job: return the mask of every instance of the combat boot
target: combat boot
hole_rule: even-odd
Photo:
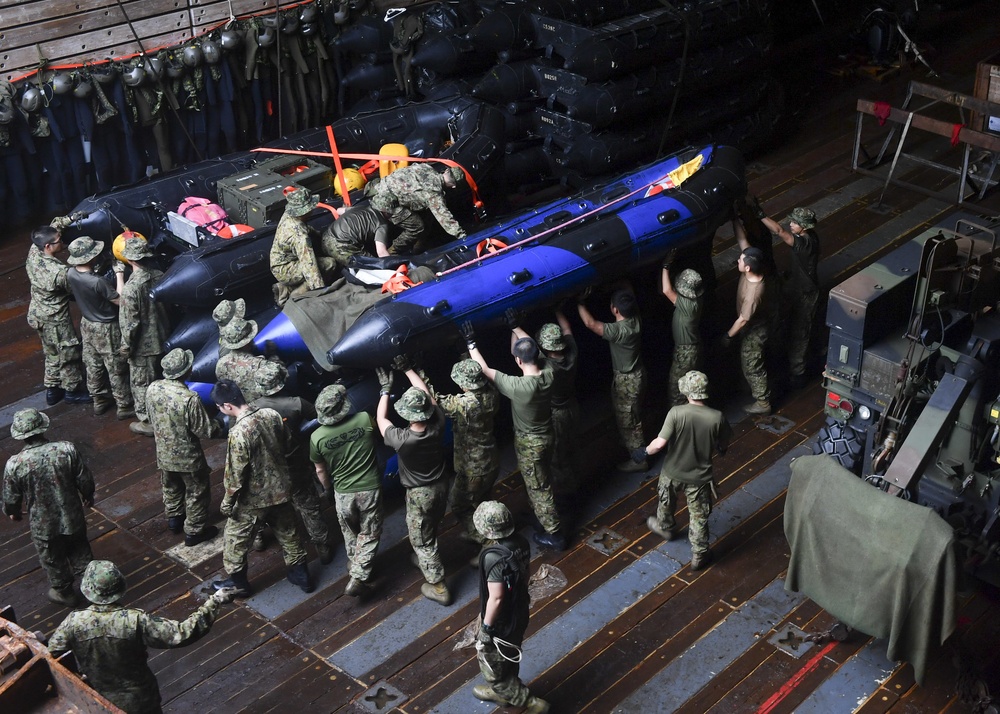
[[[533,533],[533,539],[536,544],[545,548],[558,551],[564,551],[567,547],[567,543],[565,537],[560,533],[551,534],[543,532],[544,533]]]
[[[548,702],[535,696],[531,696],[526,704],[524,711],[524,714],[545,714],[549,711],[550,707]]]
[[[49,406],[54,406],[63,400],[65,396],[65,392],[63,388],[59,387],[48,387],[46,390],[46,404]]]
[[[99,396],[94,398],[93,399],[93,409],[96,416],[102,415],[109,411],[114,405],[114,400],[105,396]]]
[[[351,577],[344,591],[345,595],[353,597],[361,597],[368,594],[371,590],[371,585],[365,581],[362,581],[355,578]]]
[[[305,563],[299,563],[288,568],[286,576],[289,582],[299,587],[304,593],[310,593],[316,588]]]
[[[80,388],[65,392],[64,399],[67,403],[76,404],[89,404],[93,402],[92,396],[87,392],[85,388],[80,387]]]
[[[123,408],[118,408],[116,416],[117,420],[122,421],[129,419],[135,416],[134,406],[128,406]]]
[[[130,423],[129,428],[131,432],[140,435],[151,437],[155,436],[153,428],[148,422],[138,421]]]
[[[50,588],[48,591],[47,596],[49,600],[57,604],[72,608],[78,604],[77,599],[71,588],[63,590],[58,590],[54,588]]]
[[[424,583],[421,587],[421,592],[423,596],[444,606],[451,605],[451,594],[448,589],[446,584],[443,580],[437,583]]]
[[[334,557],[334,552],[333,547],[329,541],[325,541],[327,542],[315,543],[320,562],[324,565],[330,564]]]
[[[490,685],[476,685],[473,689],[473,693],[476,698],[480,700],[502,704],[507,704],[507,701],[500,697],[493,689]]]
[[[179,516],[173,516],[168,518],[168,529],[175,534],[179,534],[183,532],[183,526],[185,518],[184,514]]]
[[[212,585],[215,590],[230,589],[235,589],[234,597],[239,598],[246,598],[250,596],[252,592],[247,579],[246,571],[242,570],[231,573],[227,579],[213,581]]]
[[[757,401],[743,407],[743,411],[752,415],[769,415],[772,410],[769,400],[755,400]]]
[[[213,525],[208,525],[199,534],[186,534],[184,541],[185,546],[192,547],[201,543],[211,540],[217,536],[219,532],[217,527]]]
[[[646,522],[648,528],[654,533],[658,535],[666,541],[671,541],[674,537],[674,532],[671,530],[665,529],[659,526],[656,516],[649,516]]]
[[[702,570],[710,565],[714,560],[714,556],[711,550],[704,553],[693,555],[690,563],[690,567],[693,572],[696,572]]]

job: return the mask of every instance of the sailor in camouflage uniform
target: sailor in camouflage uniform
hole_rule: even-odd
[[[403,231],[392,244],[396,253],[410,253],[425,234],[426,227],[419,212],[429,210],[447,234],[457,238],[464,238],[466,234],[448,208],[444,198],[444,189],[454,189],[464,177],[464,172],[459,167],[450,167],[440,174],[426,163],[418,163],[394,171],[373,186],[370,206],[388,216],[390,221]]]
[[[256,372],[256,388],[263,395],[252,402],[251,406],[259,409],[268,408],[277,411],[282,417],[291,436],[290,445],[291,451],[285,455],[291,471],[292,492],[291,501],[303,523],[310,540],[315,545],[322,564],[329,564],[333,558],[333,549],[328,526],[322,515],[314,469],[308,459],[308,436],[301,433],[301,426],[317,418],[316,407],[306,399],[286,395],[281,393],[285,386],[287,371],[285,367],[275,362],[267,362]]]
[[[145,394],[148,387],[157,377],[168,329],[167,315],[164,306],[151,298],[149,292],[163,273],[148,263],[154,254],[145,240],[137,237],[126,239],[122,254],[132,267],[132,273],[121,291],[119,321],[122,337],[120,354],[128,362],[132,393],[137,420],[130,425],[130,431],[147,436],[154,436],[145,407]]]
[[[540,327],[535,340],[546,356],[546,368],[553,371],[553,382],[551,402],[554,443],[552,461],[552,488],[563,515],[568,512],[579,486],[578,442],[579,426],[579,407],[576,397],[575,383],[578,364],[578,348],[569,323],[561,311],[556,310],[557,324],[548,323]]]
[[[542,369],[540,352],[534,340],[528,337],[517,339],[510,351],[522,373],[518,376],[508,375],[490,367],[476,345],[472,324],[465,323],[463,330],[470,356],[481,366],[484,376],[495,385],[500,394],[510,399],[514,430],[514,445],[518,464],[532,508],[543,531],[533,534],[534,541],[543,547],[563,551],[567,545],[554,497],[551,481],[551,462],[554,436],[551,419],[551,392],[554,376],[552,370]]]
[[[374,435],[375,425],[370,415],[363,411],[349,416],[351,405],[347,398],[346,388],[339,383],[324,388],[316,400],[317,418],[321,426],[310,435],[310,458],[314,465],[317,477],[328,491],[332,488],[339,524],[344,538],[350,578],[343,594],[358,598],[370,591],[373,562],[378,549],[384,521],[381,493],[381,472],[377,464]]]
[[[285,210],[277,226],[270,253],[270,269],[278,283],[275,289],[275,297],[279,306],[283,305],[289,297],[325,287],[322,271],[329,271],[335,263],[329,258],[317,259],[312,246],[309,226],[303,220],[318,204],[319,197],[302,188],[289,192]]]
[[[770,327],[768,281],[765,277],[765,261],[763,251],[749,244],[745,228],[738,216],[732,220],[734,234],[742,251],[736,264],[740,275],[736,292],[737,316],[733,324],[722,337],[721,347],[728,348],[733,339],[740,340],[740,364],[755,401],[743,407],[744,412],[755,415],[766,415],[771,413],[770,392],[765,357]]]
[[[9,458],[4,471],[3,493],[4,511],[12,520],[21,520],[22,505],[28,512],[31,537],[50,584],[48,598],[56,603],[73,607],[77,601],[72,589],[74,577],[80,575],[92,559],[83,507],[92,507],[95,488],[93,477],[71,442],[48,442],[43,435],[50,423],[48,416],[34,409],[27,409],[15,413],[11,427],[11,437],[25,442],[21,450]]]
[[[715,491],[712,470],[713,453],[725,453],[731,434],[730,426],[722,413],[705,405],[704,400],[708,399],[708,380],[704,372],[690,371],[679,380],[679,388],[688,403],[671,408],[657,437],[645,447],[640,447],[633,452],[632,460],[642,460],[668,447],[659,478],[657,512],[646,520],[651,531],[670,541],[675,537],[676,522],[674,514],[678,492],[683,492],[687,503],[689,518],[688,538],[692,549],[691,569],[697,572],[712,562],[708,521]]]
[[[221,329],[219,341],[221,355],[216,364],[215,372],[218,380],[230,380],[236,383],[245,397],[251,402],[262,396],[257,386],[257,373],[269,361],[279,361],[275,358],[270,360],[254,353],[253,339],[258,334],[258,326],[255,320],[246,320],[240,317],[234,317]]]
[[[246,304],[243,298],[235,300],[224,299],[217,304],[212,313],[213,319],[217,325],[220,336],[230,322],[237,318],[241,319],[245,319]],[[222,357],[230,351],[220,346],[219,349],[219,356]]]
[[[161,472],[162,495],[169,529],[175,533],[185,533],[185,545],[192,546],[216,536],[219,530],[207,523],[210,500],[210,471],[199,439],[217,436],[220,430],[219,423],[209,418],[198,395],[183,383],[193,366],[194,358],[192,351],[175,348],[161,359],[163,378],[152,383],[146,391],[146,407],[155,438],[157,465]]]
[[[219,614],[221,604],[231,601],[232,592],[216,592],[187,619],[178,621],[151,615],[139,609],[127,608],[119,603],[126,591],[126,581],[119,569],[111,561],[95,560],[88,565],[81,586],[81,591],[92,604],[86,609],[70,613],[54,632],[48,643],[50,653],[57,657],[71,650],[82,673],[96,691],[129,714],[158,714],[161,710],[161,697],[156,679],[148,664],[148,648],[165,649],[184,647],[198,640],[208,632]]]
[[[439,554],[437,530],[447,506],[448,477],[444,442],[445,417],[421,378],[411,368],[406,374],[412,385],[394,405],[397,414],[408,422],[408,427],[395,427],[388,417],[389,395],[392,383],[392,371],[379,369],[380,397],[376,413],[376,424],[383,437],[385,444],[397,452],[400,484],[405,488],[406,522],[411,546],[426,582],[421,585],[421,593],[427,598],[445,606],[451,604],[451,594],[446,584],[444,567]]]
[[[113,266],[117,285],[113,289],[105,280],[94,273],[94,264],[104,248],[104,242],[83,236],[70,243],[68,263],[72,267],[67,273],[67,281],[82,314],[81,325],[81,337],[83,345],[83,361],[86,369],[88,389],[93,398],[95,415],[103,414],[116,404],[118,420],[125,420],[135,415],[127,362],[120,353],[122,343],[118,307],[121,292],[124,288],[124,265],[115,259]]]
[[[44,356],[44,384],[46,388],[46,403],[51,406],[65,398],[72,403],[89,403],[91,397],[85,392],[80,342],[71,318],[68,303],[71,294],[67,280],[67,266],[55,256],[65,248],[61,236],[61,222],[59,226],[43,226],[32,231],[32,245],[29,250],[25,265],[30,285],[30,299],[27,315],[28,324],[39,334]]]
[[[296,524],[295,510],[291,503],[291,473],[285,456],[289,451],[290,436],[280,415],[272,409],[257,409],[248,405],[238,386],[230,380],[221,380],[212,390],[212,398],[222,413],[236,421],[230,428],[224,478],[225,492],[220,510],[227,518],[223,556],[223,565],[229,578],[212,583],[216,589],[236,588],[238,597],[248,597],[251,591],[247,576],[247,556],[254,530],[262,523],[269,525],[282,548],[289,581],[307,593],[312,592],[314,586],[306,564],[307,554]]]
[[[668,380],[668,385],[670,404],[675,406],[688,402],[678,389],[678,382],[682,376],[699,368],[701,346],[700,323],[702,308],[702,296],[704,291],[701,277],[694,269],[684,269],[677,278],[676,285],[670,275],[673,254],[671,253],[663,263],[661,280],[662,292],[674,306],[671,324],[674,349]]]

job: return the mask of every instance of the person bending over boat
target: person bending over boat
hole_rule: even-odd
[[[316,258],[310,238],[310,230],[304,219],[318,204],[319,198],[305,189],[297,189],[288,194],[286,207],[277,227],[269,257],[271,271],[278,282],[274,289],[276,302],[280,307],[292,296],[324,287],[325,283],[322,271],[330,271],[335,263],[331,258]]]
[[[373,191],[371,206],[385,215],[391,223],[400,228],[403,233],[392,243],[397,253],[410,253],[425,234],[427,228],[418,212],[429,210],[444,230],[452,236],[459,239],[464,238],[466,234],[447,207],[444,197],[444,189],[454,189],[465,176],[461,168],[450,167],[440,174],[426,163],[420,163],[396,170],[378,182]]]
[[[389,225],[380,211],[369,206],[347,208],[324,232],[321,240],[323,253],[331,258],[341,267],[346,267],[351,257],[355,255],[375,255],[379,257],[389,257],[391,243]]]

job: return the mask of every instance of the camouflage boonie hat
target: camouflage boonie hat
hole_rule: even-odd
[[[11,437],[18,440],[23,440],[46,431],[50,424],[50,419],[46,414],[33,408],[23,410],[19,411],[14,415],[10,429]]]
[[[703,372],[693,370],[688,372],[678,380],[678,390],[685,396],[691,399],[698,400],[703,400],[708,398],[708,378]]]
[[[153,257],[154,253],[145,239],[135,237],[127,239],[121,252],[122,256],[127,260],[132,260],[137,261],[146,258]]]
[[[285,212],[293,217],[297,217],[305,215],[309,213],[316,207],[319,202],[319,196],[313,194],[305,188],[299,188],[290,192],[287,196],[287,200]]]
[[[161,359],[161,367],[164,378],[169,379],[179,379],[188,373],[192,367],[194,362],[194,356],[191,350],[179,348],[174,348]]]
[[[458,167],[453,166],[447,168],[444,173],[445,176],[449,177],[457,184],[465,179],[465,174],[463,170]]]
[[[317,414],[317,421],[322,425],[333,426],[344,420],[350,411],[351,405],[348,400],[346,386],[339,384],[334,384],[324,388],[319,395],[315,403]]]
[[[212,312],[212,316],[215,322],[221,326],[226,325],[236,317],[245,318],[246,303],[242,297],[234,301],[226,299],[221,301]]]
[[[797,207],[792,210],[790,216],[790,220],[795,222],[804,229],[808,230],[814,228],[817,223],[816,213],[810,209],[802,207]]]
[[[464,389],[474,389],[482,387],[487,383],[486,377],[482,374],[482,369],[479,363],[471,359],[465,359],[456,363],[451,370],[451,378],[458,386]]]
[[[562,351],[567,347],[560,327],[553,323],[547,323],[540,328],[536,336],[536,342],[543,350],[556,351]]]
[[[426,421],[434,412],[434,407],[428,394],[422,390],[415,387],[410,387],[395,404],[394,407],[399,416],[408,421],[413,422]]]
[[[676,280],[675,290],[679,294],[690,299],[695,299],[701,296],[704,291],[703,283],[701,275],[694,270],[690,269],[684,269]]]
[[[88,236],[83,236],[74,240],[69,246],[69,256],[66,262],[70,265],[75,266],[87,264],[99,255],[103,250],[105,245],[103,241],[96,241]]]
[[[258,389],[263,396],[270,396],[280,391],[285,385],[288,374],[287,370],[281,363],[267,361],[256,370],[255,377],[255,382]]]
[[[246,320],[242,318],[236,317],[221,328],[219,341],[220,347],[231,350],[239,349],[251,342],[258,332],[258,328],[257,323],[253,320]]]
[[[502,503],[498,501],[483,501],[476,509],[473,515],[473,522],[478,532],[490,540],[496,540],[510,536],[515,530],[512,516],[508,508]]]
[[[82,577],[80,589],[83,595],[91,602],[97,604],[109,604],[118,601],[124,594],[126,590],[126,582],[124,576],[113,562],[105,560],[92,560],[87,566]]]

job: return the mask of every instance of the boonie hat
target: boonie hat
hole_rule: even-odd
[[[144,239],[136,237],[131,237],[126,240],[122,253],[123,257],[127,260],[134,260],[136,261],[151,257],[155,254]]]
[[[29,408],[15,413],[11,424],[10,431],[12,438],[19,440],[23,440],[46,431],[50,424],[50,419],[46,414],[33,408]]]
[[[510,536],[514,531],[514,525],[512,516],[508,508],[502,503],[498,501],[484,501],[476,509],[473,515],[473,522],[477,530],[488,539],[496,540]]]
[[[680,393],[691,399],[698,400],[703,400],[708,398],[708,377],[702,372],[693,370],[688,372],[678,380],[678,386]]]
[[[557,325],[553,323],[547,323],[540,328],[536,336],[536,341],[542,349],[552,351],[563,351],[566,347],[566,343],[561,328]]]
[[[194,356],[191,350],[179,348],[174,348],[161,359],[161,367],[164,378],[169,379],[180,379],[192,368],[194,361]]]
[[[270,361],[266,361],[256,370],[255,377],[255,382],[258,389],[262,395],[269,396],[278,392],[284,387],[288,374],[287,370],[282,364]]]
[[[790,220],[796,223],[806,230],[814,228],[817,223],[816,213],[810,209],[802,207],[796,207],[791,211]]]
[[[250,343],[258,332],[258,328],[257,323],[253,320],[248,320],[238,317],[234,317],[231,321],[221,327],[219,345],[226,349],[233,350],[238,349]]]
[[[302,216],[307,214],[315,208],[319,202],[319,196],[313,194],[305,188],[299,188],[290,192],[287,196],[287,202],[285,212],[294,217]]]
[[[404,419],[411,422],[425,421],[433,414],[434,408],[429,395],[421,389],[411,386],[394,405],[396,412]]]
[[[481,365],[473,359],[464,359],[456,363],[451,370],[451,378],[458,386],[464,389],[474,389],[482,387],[487,383],[486,377],[483,375]]]
[[[701,275],[692,269],[684,269],[676,280],[675,288],[677,293],[690,299],[695,299],[701,296],[704,291],[703,283]]]
[[[74,240],[69,246],[69,256],[67,259],[67,263],[74,266],[87,264],[99,255],[102,251],[105,245],[103,241],[96,241],[88,236],[83,236]]]
[[[343,384],[334,384],[324,388],[319,395],[315,403],[317,414],[317,421],[322,425],[332,426],[344,420],[350,411],[351,406],[347,398],[347,391]]]
[[[243,318],[245,317],[246,302],[242,297],[234,301],[234,300],[223,299],[215,308],[211,314],[215,322],[222,326],[227,324],[236,317]]]
[[[82,578],[80,589],[83,595],[91,602],[97,604],[109,604],[118,601],[124,594],[126,590],[126,582],[124,576],[113,562],[105,560],[92,560],[87,566]]]

